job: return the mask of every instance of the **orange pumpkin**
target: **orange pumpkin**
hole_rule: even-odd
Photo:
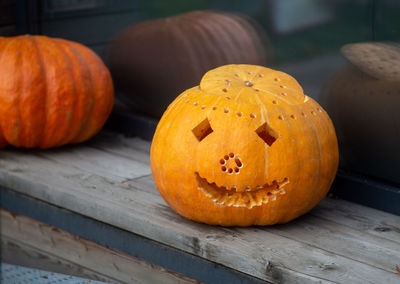
[[[108,117],[113,106],[113,87],[110,73],[98,56],[88,48],[80,44],[62,39],[54,39],[43,36],[31,36],[27,35],[7,38],[0,36],[0,146],[11,145],[30,148],[35,147],[46,148],[58,146],[70,143],[78,143],[88,139],[100,130]]]
[[[161,194],[170,207],[179,214],[196,221],[215,225],[232,226],[267,225],[287,222],[307,212],[323,199],[332,184],[338,165],[338,147],[334,128],[328,115],[315,101],[304,94],[302,89],[295,79],[285,73],[254,65],[226,65],[210,71],[203,76],[199,86],[187,90],[177,97],[164,114],[158,125],[151,147],[151,167],[156,184]]]

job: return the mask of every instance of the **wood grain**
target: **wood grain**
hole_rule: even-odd
[[[286,282],[293,283],[333,282],[348,283],[397,283],[400,279],[395,273],[395,266],[400,260],[400,217],[351,203],[339,200],[326,199],[309,214],[289,224],[269,227],[229,228],[214,227],[196,223],[185,219],[174,213],[165,203],[156,189],[145,158],[150,148],[150,143],[135,139],[105,137],[100,135],[92,142],[72,149],[68,147],[52,151],[23,151],[11,149],[0,150],[0,184],[8,188],[126,230],[259,278],[276,283]],[[108,167],[115,167],[108,172]]]
[[[111,283],[200,283],[197,281],[134,257],[108,248],[24,216],[14,214],[1,208],[0,212],[2,228],[1,233],[2,246],[1,259],[10,263],[49,270],[56,272],[79,276]]]

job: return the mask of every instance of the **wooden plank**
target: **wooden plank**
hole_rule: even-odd
[[[375,234],[371,234],[361,228],[357,230],[345,225],[318,217],[318,215],[308,214],[288,224],[278,225],[261,229],[277,235],[304,243],[330,252],[339,255],[380,268],[389,272],[393,272],[395,268],[395,263],[400,263],[400,237],[395,241],[390,240],[380,234],[374,229]],[[153,191],[157,191],[152,176],[144,176],[128,182],[131,186],[141,189],[145,189],[149,192]],[[385,218],[385,220],[392,224],[400,221],[400,217],[378,211],[377,217]],[[323,203],[328,203],[332,201],[337,203],[342,201],[332,200],[328,198]],[[374,214],[368,214],[373,220]],[[369,211],[371,208],[363,208]],[[352,206],[351,202],[348,206]]]
[[[321,248],[334,254],[339,255],[386,270],[387,272],[392,273],[396,263],[400,263],[400,256],[399,251],[400,247],[399,243],[394,242],[372,235],[326,220],[308,214],[294,221],[289,225],[280,225],[263,229],[275,234],[302,242],[312,246]]]
[[[101,177],[67,165],[55,163],[26,152],[21,153],[2,150],[0,164],[0,180],[6,187],[99,220],[182,250],[219,263],[248,274],[273,282],[289,281],[300,282],[338,281],[344,283],[367,282],[379,282],[383,280],[387,283],[394,283],[399,278],[393,273],[389,273],[377,267],[356,261],[325,250],[323,247],[318,247],[256,228],[230,229],[201,225],[182,218],[169,209],[159,195],[153,194],[145,184],[146,189],[131,187],[127,188],[111,179],[114,184],[109,187],[102,185]],[[93,180],[100,185],[93,189]],[[91,178],[81,179],[86,174]],[[54,173],[49,177],[48,172]],[[67,174],[71,178],[64,178]]]
[[[82,267],[74,263],[53,255],[32,247],[28,245],[9,238],[1,234],[0,244],[2,249],[0,254],[2,262],[15,265],[38,269],[58,273],[70,275],[78,277],[101,281],[108,283],[121,283],[91,270]]]
[[[326,198],[314,209],[309,213],[315,216],[341,224],[358,230],[370,234],[382,237],[395,242],[400,243],[400,217],[392,214],[343,200],[337,200]]]
[[[147,165],[150,165],[150,158],[149,154],[150,150],[150,143],[144,141],[138,138],[134,138],[128,139],[124,137],[120,134],[111,133],[107,132],[102,132],[93,139],[89,141],[86,145],[100,150],[130,159],[133,159]]]
[[[90,147],[80,146],[81,147],[71,146],[65,148],[42,151],[36,151],[34,154],[54,162],[55,163],[78,168],[90,173],[106,177],[128,178],[131,179],[142,176],[152,174],[149,165],[134,160],[134,156],[129,158],[119,155],[119,156],[108,153],[107,152]]]
[[[4,209],[0,210],[2,227],[1,236],[2,242],[7,245],[3,247],[1,254],[3,260],[10,260],[15,263],[19,256],[26,256],[21,261],[25,264],[36,267],[42,261],[56,268],[58,272],[70,274],[75,271],[74,275],[110,282],[135,283],[200,283],[195,280],[165,269],[137,258],[103,246],[34,220],[24,216],[14,214]],[[51,267],[45,267],[47,270]]]
[[[385,240],[389,240],[400,244],[400,217],[392,214],[343,200],[338,200],[330,198],[325,198],[322,202],[315,207],[309,214],[318,218],[326,220],[328,224],[331,222],[342,225],[342,231],[351,230],[356,230],[365,234],[376,236]],[[127,182],[132,186],[148,192],[158,192],[152,176],[148,175]]]
[[[10,181],[26,194],[32,195],[70,209],[150,238],[157,236],[157,241],[173,246],[236,269],[254,276],[275,282],[283,280],[292,281],[320,281],[327,280],[347,282],[354,278],[364,282],[373,281],[384,279],[390,283],[391,275],[382,270],[323,250],[291,239],[279,237],[274,234],[257,229],[225,229],[196,224],[178,216],[167,207],[159,196],[151,195],[144,191],[133,189],[135,199],[131,200],[129,205],[116,195],[126,196],[125,192],[117,192],[121,187],[112,187],[112,192],[105,191],[98,194],[94,191],[77,193],[80,187],[79,182],[74,187],[74,179],[68,183],[62,183],[58,180],[50,180],[53,184],[43,186],[29,181],[32,168],[37,165],[41,158],[37,157],[31,161],[31,156],[23,155],[25,169],[21,169],[21,164],[17,161],[20,166],[19,171],[1,179]],[[2,164],[2,168],[10,166],[10,162],[16,159],[15,153],[6,164]],[[42,177],[40,182],[49,183],[48,177]],[[57,172],[57,178],[64,173]],[[2,157],[10,156],[5,152]],[[42,190],[47,187],[47,194]],[[34,177],[39,180],[40,174]],[[67,167],[60,167],[60,171]],[[265,239],[269,240],[266,246]],[[21,185],[21,179],[25,180]]]
[[[206,283],[257,284],[265,283],[265,281],[244,274],[240,272],[201,258],[155,241],[129,232],[125,230],[62,208],[31,197],[26,196],[7,189],[0,186],[0,198],[2,206],[6,209],[24,216],[29,216],[34,219],[81,237],[105,246],[131,255],[173,271],[179,272],[193,279],[197,279]]]

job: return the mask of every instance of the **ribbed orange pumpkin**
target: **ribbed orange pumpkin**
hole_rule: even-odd
[[[307,212],[323,199],[327,193],[335,176],[338,164],[338,146],[334,128],[329,117],[319,104],[304,94],[302,89],[295,79],[284,73],[255,65],[226,65],[210,71],[204,75],[199,85],[184,92],[170,105],[160,121],[153,139],[151,150],[151,167],[156,184],[162,196],[174,211],[188,218],[199,222],[227,226],[267,225],[287,222]]]
[[[62,39],[50,38],[43,36],[31,36],[27,35],[7,38],[0,37],[0,147],[9,144],[14,146],[31,148],[35,147],[46,148],[58,146],[70,143],[77,143],[87,140],[100,130],[108,117],[113,106],[114,92],[110,73],[98,56],[88,48],[80,44]]]

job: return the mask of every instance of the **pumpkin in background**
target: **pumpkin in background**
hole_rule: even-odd
[[[334,128],[328,115],[315,101],[304,94],[302,89],[295,79],[285,73],[254,65],[227,65],[212,70],[205,74],[199,85],[184,92],[175,99],[161,118],[152,142],[151,151],[151,168],[158,189],[169,206],[179,214],[196,221],[215,225],[232,226],[267,225],[287,222],[307,212],[323,199],[332,184],[338,165],[338,146]]]
[[[209,70],[225,64],[236,63],[256,64],[263,65],[270,54],[266,54],[265,50],[271,50],[270,46],[260,27],[246,17],[225,13],[219,13],[208,11],[195,11],[168,18],[158,19],[144,22],[127,27],[112,40],[110,45],[106,50],[106,63],[109,67],[115,84],[117,98],[122,101],[124,105],[143,113],[159,118],[171,102],[184,90],[198,84],[203,74]]]
[[[341,156],[341,167],[350,170],[400,183],[400,151],[398,150],[400,142],[400,49],[399,45],[379,42],[349,44],[342,47],[341,52],[348,62],[333,74],[325,84],[321,95],[322,103],[330,114],[337,131]]]
[[[77,43],[61,39],[27,35],[7,38],[0,36],[0,146],[12,145],[18,147],[34,148],[32,147],[48,148],[63,145],[69,143],[77,143],[87,140],[99,131],[107,119],[113,107],[113,86],[110,74],[99,57],[87,47]]]

